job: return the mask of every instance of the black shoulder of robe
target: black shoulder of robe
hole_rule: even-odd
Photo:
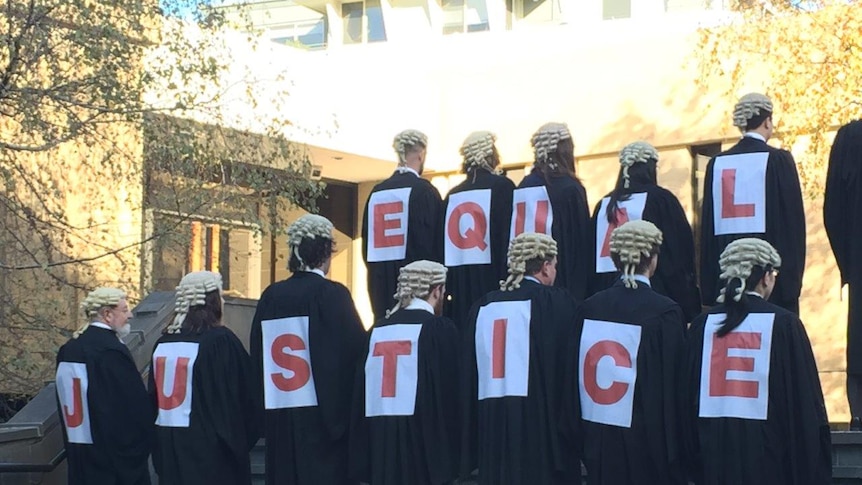
[[[157,441],[153,456],[153,462],[162,485],[177,484],[211,484],[238,485],[251,483],[249,453],[261,436],[258,409],[261,405],[254,387],[254,378],[250,357],[235,334],[226,327],[216,327],[200,333],[165,334],[157,341],[154,350],[162,343],[186,342],[199,344],[192,377],[192,405],[189,428],[157,426]],[[159,408],[154,371],[149,373],[149,393],[154,407]]]
[[[567,367],[570,363],[566,357],[569,342],[575,338],[575,322],[578,305],[566,289],[545,286],[525,279],[515,291],[494,291],[477,301],[471,309],[469,324],[462,336],[462,356],[461,421],[461,476],[465,477],[478,467],[480,482],[500,485],[557,484],[580,483],[580,457],[577,446],[577,438],[563,436],[560,412],[563,391],[568,384],[567,378],[578,373]],[[492,302],[531,300],[530,350],[527,397],[507,397],[478,400],[478,381],[475,338],[477,317],[480,308]],[[575,411],[579,414],[579,406],[575,403]]]
[[[790,152],[772,147],[760,140],[744,136],[738,144],[708,162],[704,184],[704,196],[701,214],[700,261],[701,292],[704,305],[713,305],[721,288],[720,273],[718,261],[721,253],[730,242],[744,237],[756,237],[764,239],[776,248],[782,259],[781,271],[769,301],[798,313],[798,299],[801,292],[802,280],[805,265],[806,243],[806,224],[801,189],[796,164]],[[766,173],[766,234],[752,234],[714,235],[713,204],[713,169],[716,158],[726,155],[758,152],[769,152]]]
[[[491,265],[468,265],[448,267],[447,289],[451,299],[447,302],[446,313],[461,329],[466,323],[470,308],[477,299],[489,292],[499,288],[499,281],[507,276],[507,255],[511,220],[514,183],[506,177],[480,169],[475,172],[475,180],[472,174],[468,175],[466,180],[452,189],[448,194],[458,193],[472,190],[491,189],[491,211],[489,223],[491,256]],[[447,195],[444,204],[444,216],[448,208],[449,195]]]
[[[550,177],[546,183],[540,176],[524,178],[517,188],[540,186],[544,185],[548,192],[553,213],[552,236],[558,244],[558,259],[555,286],[567,288],[575,299],[581,300],[585,298],[590,277],[594,269],[592,233],[590,215],[585,189],[579,180],[570,176]]]
[[[656,274],[650,279],[655,291],[672,299],[680,305],[686,322],[689,322],[702,311],[701,298],[695,271],[695,256],[693,232],[682,205],[674,194],[661,186],[650,184],[632,185],[626,193],[647,193],[647,198],[642,219],[653,223],[662,231],[663,237]],[[619,272],[596,274],[594,260],[591,268],[594,278],[591,287],[593,293],[609,288],[619,279]],[[592,218],[594,242],[598,217],[608,217],[603,213],[599,214],[601,200],[595,207]]]
[[[86,364],[89,386],[87,393],[93,445],[66,443],[68,462],[68,477],[70,485],[112,485],[116,483],[149,484],[148,460],[154,441],[154,427],[155,411],[151,404],[141,376],[128,350],[112,330],[90,326],[76,339],[72,339],[60,349],[56,362],[77,362]]]
[[[856,133],[862,125],[862,120],[858,120],[841,127],[837,133],[830,154],[825,190],[823,211],[825,228],[840,272],[842,282],[857,285],[862,284],[862,245],[858,243],[862,238],[862,232],[859,225],[847,222],[859,220],[862,215],[862,139]]]
[[[363,259],[366,263],[369,296],[375,318],[382,318],[393,305],[399,269],[405,265],[418,260],[428,260],[443,263],[443,244],[442,225],[445,214],[441,197],[437,189],[428,181],[409,172],[395,172],[392,176],[375,186],[371,193],[384,190],[411,187],[405,259],[399,261],[367,262],[368,226],[368,199],[365,204],[362,223]]]
[[[322,485],[343,483],[347,474],[347,432],[349,425],[353,374],[365,342],[365,330],[356,311],[348,289],[342,285],[310,272],[297,272],[286,280],[275,283],[266,289],[259,300],[250,333],[250,351],[259,401],[263,403],[263,374],[262,321],[295,316],[309,316],[309,349],[318,402],[318,406],[264,411],[265,417],[264,435],[267,441],[267,478],[277,483],[295,483],[300,477]]]
[[[459,355],[460,343],[458,331],[454,323],[446,317],[435,317],[427,311],[400,309],[388,318],[376,322],[375,328],[398,324],[420,325],[418,377],[415,411],[413,416],[385,416],[365,417],[365,382],[364,361],[357,368],[353,399],[354,405],[351,427],[351,477],[377,485],[398,485],[402,484],[439,485],[449,483],[458,476],[459,436],[458,429]],[[365,359],[369,350],[366,344]]]
[[[766,420],[730,418],[698,418],[704,332],[707,315],[725,313],[725,305],[719,305],[697,318],[689,330],[682,385],[684,440],[691,478],[700,485],[751,483],[794,485],[823,485],[831,483],[831,435],[815,360],[804,325],[795,314],[754,296],[749,296],[750,313],[774,313],[769,379],[769,406]]]
[[[642,283],[632,290],[619,282],[609,289],[601,291],[584,302],[579,321],[579,336],[585,319],[641,326],[641,340],[637,355],[637,371],[631,427],[626,428],[583,421],[583,459],[589,475],[588,483],[592,485],[625,483],[632,484],[686,484],[679,420],[679,370],[685,350],[685,321],[678,304]],[[569,384],[566,402],[579,399],[578,381],[576,376],[574,382]],[[580,338],[570,343],[569,357],[579,359]]]

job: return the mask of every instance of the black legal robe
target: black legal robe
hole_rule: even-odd
[[[646,193],[646,200],[642,219],[653,223],[664,234],[656,273],[651,279],[654,291],[670,298],[680,305],[686,322],[692,321],[702,310],[700,293],[695,272],[695,256],[693,232],[683,208],[674,194],[660,186],[642,181],[632,180],[631,187],[623,192],[631,194]],[[620,278],[620,272],[596,273],[593,263],[591,290],[592,294],[610,287]],[[594,236],[596,234],[598,218],[608,219],[599,202],[594,210],[592,218]]]
[[[572,296],[580,301],[587,296],[588,284],[592,270],[593,258],[591,252],[593,245],[591,238],[592,234],[590,216],[585,189],[579,180],[571,176],[545,177],[535,170],[519,184],[518,188],[545,186],[547,191],[553,213],[552,236],[558,245],[557,266],[557,274],[554,286],[568,289]]]
[[[578,374],[576,369],[566,369],[570,362],[565,356],[570,342],[576,339],[576,320],[577,304],[566,289],[546,286],[524,279],[519,289],[512,291],[494,291],[477,301],[471,310],[469,325],[462,336],[462,406],[461,476],[465,477],[478,467],[478,484],[487,485],[580,484],[580,458],[577,435],[564,435],[560,412],[563,390],[568,384],[567,377]],[[513,302],[530,301],[529,352],[528,369],[521,369],[528,375],[526,396],[487,397],[480,400],[476,342],[477,334],[477,318],[482,308],[494,302]],[[576,401],[568,412],[580,413]],[[511,345],[513,339],[506,335],[505,345]]]
[[[709,315],[725,313],[725,305],[719,305],[697,318],[690,327],[687,340],[686,375],[682,380],[683,426],[687,459],[690,469],[690,478],[698,485],[823,485],[831,483],[831,436],[815,360],[804,325],[795,314],[755,296],[749,296],[750,314],[774,314],[768,381],[768,408],[765,420],[730,417],[700,417],[701,374],[706,320]],[[726,368],[739,368],[741,372],[722,372],[721,376],[737,385],[748,386],[755,379],[751,374],[750,350],[744,353],[727,353],[730,358]],[[743,338],[741,345],[756,349],[766,341],[761,335],[760,339]]]
[[[823,212],[826,231],[841,275],[841,284],[849,284],[849,309],[847,333],[847,372],[854,374],[862,374],[862,227],[857,223],[862,215],[862,164],[860,164],[860,151],[862,140],[853,140],[852,130],[862,124],[861,119],[838,130],[830,156],[826,182]]]
[[[376,322],[375,329],[400,324],[421,326],[418,342],[418,374],[414,414],[410,416],[396,415],[366,417],[365,396],[365,368],[360,365],[354,389],[354,407],[351,437],[351,467],[353,476],[370,485],[440,485],[450,483],[458,476],[459,442],[458,422],[459,362],[460,338],[455,324],[449,318],[437,317],[426,311],[414,309],[400,309],[387,319]],[[369,350],[366,345],[366,360]]]
[[[447,288],[450,298],[445,309],[446,313],[460,328],[465,326],[472,304],[487,293],[499,288],[499,282],[507,276],[507,257],[512,209],[512,193],[515,187],[513,182],[504,176],[493,174],[483,169],[476,169],[475,176],[469,173],[466,180],[452,189],[445,199],[444,208],[448,208],[451,194],[474,190],[491,189],[491,204],[487,230],[489,231],[491,264],[452,266],[448,267]]]
[[[181,342],[198,343],[198,350],[192,373],[189,422],[187,427],[156,426],[157,441],[153,454],[153,463],[161,485],[239,485],[251,483],[251,475],[249,453],[258,440],[260,431],[258,394],[253,384],[254,378],[250,357],[235,334],[227,327],[218,327],[199,333],[164,334],[155,344],[154,351],[162,344]],[[155,371],[149,373],[149,390],[153,406],[158,407]],[[178,389],[175,384],[173,390],[163,388],[164,382],[159,382],[163,395],[170,396]]]
[[[348,434],[354,373],[365,342],[365,332],[347,288],[312,272],[297,272],[286,280],[272,284],[263,293],[258,303],[250,334],[250,352],[259,393],[263,393],[264,379],[273,379],[271,374],[264,375],[263,358],[277,350],[263,348],[262,327],[272,320],[295,316],[308,316],[309,340],[306,344],[309,351],[318,405],[265,410],[266,468],[266,484],[271,485],[340,485],[354,482],[348,480]],[[284,370],[288,378],[291,372]]]
[[[408,171],[396,171],[391,177],[376,185],[370,194],[385,190],[411,187],[406,234],[406,251],[404,259],[398,260],[375,262],[368,262],[369,226],[369,205],[367,201],[364,209],[362,227],[363,249],[363,258],[366,263],[367,272],[368,292],[375,319],[383,318],[387,310],[391,309],[395,303],[394,297],[400,268],[416,260],[428,260],[443,263],[442,223],[444,215],[442,200],[438,191],[430,182]]]
[[[588,475],[587,483],[591,485],[686,484],[681,441],[678,403],[680,368],[685,350],[685,322],[678,304],[639,281],[636,289],[629,289],[620,280],[611,287],[596,294],[584,302],[579,325],[582,329],[584,319],[626,324],[640,327],[641,333],[637,355],[636,376],[630,428],[585,420],[581,421],[583,437],[583,459]],[[577,376],[567,387],[565,414],[571,415],[572,401],[578,399]],[[578,359],[580,341],[574,341],[568,353],[570,358]]]
[[[57,358],[58,367],[61,363],[85,364],[88,383],[87,398],[92,444],[70,443],[64,426],[64,438],[67,455],[69,485],[150,485],[148,459],[153,445],[155,413],[142,379],[129,351],[113,331],[91,325],[76,339],[72,339],[60,348]],[[61,403],[59,411],[62,421],[64,414],[77,414],[78,410],[72,411],[71,406],[64,407]]]
[[[714,158],[708,163],[704,184],[704,195],[701,215],[700,246],[700,286],[704,305],[714,305],[723,285],[720,279],[719,256],[729,243],[740,238],[753,237],[764,239],[777,250],[782,259],[782,267],[769,301],[798,314],[798,300],[801,292],[806,250],[806,228],[804,207],[796,165],[790,152],[772,147],[760,140],[750,137],[743,137],[735,146]],[[715,224],[713,208],[713,178],[716,159],[724,156],[768,151],[765,185],[765,233],[756,233],[715,235]]]

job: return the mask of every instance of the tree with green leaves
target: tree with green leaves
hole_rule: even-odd
[[[785,146],[792,146],[798,141],[807,142],[804,153],[795,153],[804,190],[810,197],[822,194],[825,177],[825,166],[834,130],[839,126],[862,115],[862,2],[855,0],[735,0],[730,4],[733,13],[725,23],[701,30],[697,60],[700,72],[699,81],[704,88],[712,91],[722,89],[726,99],[735,99],[746,90],[765,90],[775,104],[777,135]]]
[[[145,261],[155,244],[187,244],[180,229],[197,216],[230,214],[230,218],[267,232],[285,226],[285,209],[296,205],[312,209],[323,185],[310,179],[311,166],[304,148],[284,138],[289,121],[277,109],[288,94],[281,88],[255,89],[252,81],[238,88],[231,75],[240,66],[228,38],[235,39],[222,9],[212,9],[206,0],[163,0],[159,3],[121,0],[3,0],[0,10],[0,274],[0,393],[30,393],[51,377],[56,349],[82,321],[78,304],[82,292],[103,284],[125,288],[135,300],[148,292]],[[242,89],[240,116],[227,108],[226,94]],[[254,50],[254,37],[242,34],[245,47]],[[153,223],[152,211],[172,214]]]

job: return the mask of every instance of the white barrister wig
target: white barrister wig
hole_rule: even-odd
[[[570,131],[565,123],[551,122],[543,125],[533,134],[531,141],[534,151],[535,164],[540,167],[546,167],[554,172],[559,169],[556,162],[552,159],[551,154],[556,151],[560,141],[572,138]]]
[[[445,284],[446,280],[447,268],[439,263],[426,260],[419,260],[400,268],[396,292],[393,296],[397,301],[396,305],[390,310],[386,312],[386,319],[402,307],[406,307],[415,298],[424,299],[428,297],[434,287]]]
[[[619,154],[619,159],[620,163],[623,168],[624,186],[627,189],[630,185],[628,169],[637,163],[646,163],[652,160],[658,162],[659,156],[655,147],[648,143],[643,141],[636,141],[625,146]]]
[[[478,131],[470,134],[463,142],[460,151],[464,161],[464,165],[465,173],[477,169],[483,169],[500,175],[501,171],[493,165],[492,157],[494,157],[496,137],[493,133],[486,131]]]
[[[663,234],[655,225],[650,222],[642,220],[634,220],[623,224],[612,232],[609,247],[611,253],[617,256],[622,266],[622,279],[626,287],[634,289],[638,287],[635,277],[635,272],[642,259],[650,257],[662,244]]]
[[[428,141],[426,135],[420,131],[412,129],[408,129],[399,133],[394,137],[393,144],[394,149],[399,158],[399,166],[406,164],[406,153],[413,147],[419,145],[423,147],[427,147]]]
[[[719,265],[722,272],[720,278],[728,283],[733,279],[738,279],[741,284],[733,297],[734,301],[739,301],[745,291],[747,281],[751,274],[754,267],[766,267],[779,268],[781,264],[781,258],[775,248],[766,241],[758,238],[743,238],[730,243],[720,255]],[[717,300],[720,304],[726,300],[725,289],[723,287]]]
[[[741,97],[734,107],[733,116],[733,124],[742,131],[745,130],[749,120],[761,114],[761,110],[769,112],[773,112],[773,105],[771,99],[765,95],[758,93],[750,93]]]
[[[208,271],[196,271],[188,274],[184,276],[176,288],[175,317],[173,321],[167,328],[166,333],[173,334],[180,332],[184,321],[191,307],[195,306],[204,305],[207,293],[214,291],[222,292],[222,278],[220,274]]]
[[[105,307],[112,307],[118,305],[120,301],[127,298],[126,293],[122,290],[110,287],[99,287],[89,293],[82,303],[81,308],[83,313],[86,318],[86,323],[73,333],[73,338],[79,337],[88,327],[91,320],[97,315],[99,310]]]
[[[508,276],[506,280],[500,281],[500,287],[502,291],[511,291],[518,288],[526,273],[526,263],[534,259],[549,259],[557,255],[557,244],[555,240],[547,235],[539,233],[522,233],[514,238],[510,243],[508,250]]]
[[[322,216],[311,214],[307,214],[294,221],[288,228],[287,232],[288,238],[288,248],[296,257],[304,269],[309,270],[314,269],[307,267],[299,254],[298,249],[303,240],[319,238],[333,240],[333,233],[334,226],[328,219]]]

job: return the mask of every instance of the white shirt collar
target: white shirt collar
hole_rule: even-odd
[[[404,173],[408,172],[413,173],[416,177],[420,177],[420,174],[415,170],[407,166],[400,166],[395,169],[399,173]]]
[[[524,276],[524,279],[532,281],[541,285],[543,283],[533,276]]]
[[[403,309],[408,310],[423,310],[428,312],[434,315],[434,309],[432,305],[426,301],[418,298],[413,298],[409,304]]]
[[[646,285],[651,287],[651,283],[649,278],[647,276],[639,274],[635,274],[637,275],[634,275],[634,280],[638,282],[646,284]]]
[[[755,296],[761,299],[763,299],[763,296],[758,293],[754,291],[746,291],[746,294],[753,296]]]
[[[743,137],[747,137],[757,139],[764,142],[764,143],[767,142],[766,138],[760,134],[756,132],[749,131],[749,132],[744,133]]]
[[[112,331],[114,331],[114,329],[108,325],[102,322],[92,322],[88,325],[95,327],[104,329]]]
[[[313,268],[315,269],[304,269],[301,271],[317,274],[324,278],[326,278],[325,274],[322,270],[318,268]]]

